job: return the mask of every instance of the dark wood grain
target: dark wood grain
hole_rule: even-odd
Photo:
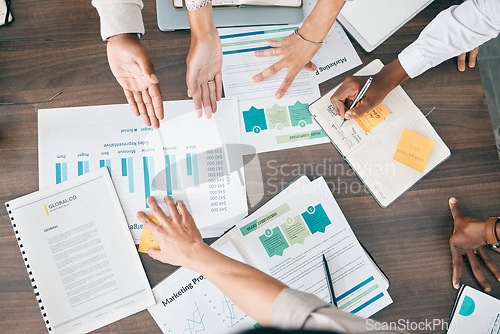
[[[429,119],[452,152],[451,158],[425,178],[388,208],[382,209],[355,176],[331,144],[258,154],[259,164],[247,166],[248,194],[255,194],[262,186],[253,176],[260,173],[264,182],[264,195],[260,204],[302,172],[312,178],[324,176],[356,234],[391,280],[390,291],[394,303],[377,314],[375,318],[383,321],[448,319],[456,294],[451,285],[451,264],[448,243],[452,230],[452,221],[446,201],[452,194],[462,201],[464,213],[482,218],[500,210],[500,167],[478,69],[468,69],[464,74],[456,71],[456,60],[450,60],[415,79],[405,82],[402,86],[422,111],[437,107]],[[60,90],[64,93],[51,103],[8,106],[0,106],[0,199],[2,203],[38,189],[37,133],[37,109],[46,108],[125,103],[125,99],[107,64],[104,42],[100,40],[98,14],[88,1],[55,1],[14,0],[12,6],[16,22],[0,29],[0,102],[29,102],[47,99]],[[46,332],[6,211],[0,209],[0,323],[2,333]],[[141,40],[149,51],[161,84],[164,100],[186,99],[185,64],[190,39],[188,31],[163,33],[156,28],[155,4],[153,0],[146,0],[143,14],[147,32]],[[371,54],[362,51],[355,41],[355,46],[365,64],[377,57],[387,64],[406,46],[412,42],[427,23],[441,10],[458,1],[437,0]],[[102,332],[159,333],[159,329],[146,310],[98,330]],[[148,256],[140,255],[152,286],[172,271],[174,267],[153,261]],[[500,285],[486,269],[486,277],[492,286],[492,295],[500,298]],[[470,270],[465,264],[462,282],[479,288]],[[321,92],[325,93],[343,80],[344,75],[321,84]],[[494,260],[500,264],[498,256]]]

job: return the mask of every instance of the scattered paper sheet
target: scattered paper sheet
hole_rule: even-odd
[[[192,101],[164,101],[165,117],[158,130],[145,126],[140,118],[133,116],[128,105],[116,105],[39,110],[39,180],[41,189],[56,184],[98,168],[106,166],[110,172],[134,240],[139,243],[143,225],[136,218],[137,211],[148,211],[146,197],[156,196],[159,204],[166,210],[166,206],[162,199],[166,195],[172,195],[175,200],[183,200],[195,219],[204,237],[218,236],[247,213],[245,182],[241,149],[240,127],[237,112],[238,107],[236,99],[224,99],[218,103],[218,111],[211,120],[196,118]],[[212,230],[216,223],[219,230]]]
[[[404,130],[397,147],[393,159],[419,172],[423,173],[425,167],[432,151],[435,142],[427,138],[408,129],[404,129]]]

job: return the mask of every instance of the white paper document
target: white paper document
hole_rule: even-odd
[[[198,273],[185,269],[181,269],[155,286],[153,291],[157,304],[148,308],[148,310],[162,331],[169,334],[182,333],[238,333],[251,328],[257,323],[240,309],[219,289]],[[229,241],[218,247],[218,251],[240,262],[244,262],[241,256]]]
[[[211,245],[214,248],[230,257],[253,266],[280,280],[292,288],[314,294],[326,301],[330,301],[321,255],[326,255],[339,309],[364,317],[368,317],[390,304],[392,300],[387,291],[389,284],[388,280],[363,249],[342,213],[323,178],[311,182],[303,175]],[[254,321],[226,299],[224,294],[200,275],[182,267],[152,289],[158,304],[147,309],[164,333],[224,333],[230,330],[234,333],[256,325]]]
[[[313,57],[312,61],[317,67],[314,77],[317,83],[319,84],[341,74],[362,64],[362,62],[347,35],[337,20],[335,22],[323,42],[323,44],[317,54]],[[317,0],[304,0],[303,4],[304,18],[305,18],[310,14],[317,2]]]
[[[255,57],[252,51],[262,48],[267,39],[280,39],[290,34],[294,30],[289,27],[284,28],[274,27],[229,28],[219,29],[223,51],[223,68],[222,72],[225,96],[238,98],[242,140],[244,145],[243,155],[317,144],[328,142],[326,135],[307,113],[308,104],[320,96],[319,89],[312,72],[304,70],[297,75],[293,83],[282,98],[278,100],[274,96],[288,70],[284,69],[277,74],[259,83],[252,83],[252,77],[278,61],[280,57]]]
[[[246,196],[237,108],[237,100],[225,99],[218,103],[218,111],[211,120],[196,118],[192,101],[174,101],[164,102],[165,116],[159,130],[144,126],[141,119],[133,116],[128,105],[117,105],[39,110],[39,176],[40,188],[59,183],[103,166],[109,169],[135,242],[139,242],[143,225],[136,220],[136,212],[142,210],[148,212],[147,197],[154,195],[164,209],[163,197],[168,194],[185,202],[205,237],[218,236],[234,223],[247,214]],[[217,230],[210,229],[217,223]]]
[[[295,289],[313,294],[326,301],[330,301],[322,261],[323,253],[328,261],[335,293],[339,309],[367,318],[390,304],[392,300],[387,291],[388,282],[364,251],[349,225],[323,178],[319,178],[288,195],[279,199],[271,206],[267,204],[237,225],[238,233],[232,240],[243,255],[247,262]]]
[[[127,223],[108,172],[104,167],[56,186],[50,187],[6,203],[36,298],[49,333],[86,333],[143,310],[155,303],[150,286],[128,228]]]
[[[466,334],[473,333],[496,334],[500,333],[500,301],[492,296],[468,286],[463,285],[460,290],[454,307],[448,328],[448,334]]]

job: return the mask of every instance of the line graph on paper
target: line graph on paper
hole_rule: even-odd
[[[187,323],[187,327],[184,331],[183,333],[186,334],[191,334],[204,333],[206,332],[206,328],[204,322],[204,318],[205,314],[201,312],[196,302],[195,303],[195,310],[192,314],[191,318],[186,319]]]

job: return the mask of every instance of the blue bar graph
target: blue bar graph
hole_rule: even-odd
[[[170,159],[169,155],[165,155],[165,169],[166,179],[167,195],[172,195],[172,177],[171,168]]]
[[[62,182],[66,181],[67,179],[67,163],[65,162],[61,164],[62,166]]]
[[[175,155],[171,155],[170,157],[171,163],[171,167],[172,185],[173,189],[176,190],[178,189],[177,184],[177,176],[176,161],[176,157]]]
[[[104,167],[105,165],[105,161],[104,160],[100,160],[100,167]]]
[[[192,166],[194,181],[194,185],[197,189],[199,186],[199,180],[198,167],[197,154],[195,153],[193,153],[192,158]]]
[[[126,158],[122,158],[121,160],[122,172],[122,176],[127,176],[127,160]]]
[[[62,183],[61,182],[61,163],[56,163],[56,184]]]
[[[146,200],[150,195],[150,178],[149,174],[148,157],[143,157],[143,162],[144,180],[145,196]],[[147,201],[146,202],[146,208],[149,208]]]
[[[127,159],[128,176],[129,180],[129,191],[130,193],[134,193],[134,183],[133,164],[133,160],[131,157]]]
[[[155,185],[155,172],[154,161],[154,157],[152,156],[150,157],[149,158],[149,173],[150,177],[151,191],[155,191],[156,190]]]
[[[83,170],[84,170],[83,165],[83,161],[78,161],[78,176],[82,175],[84,173]]]
[[[88,173],[89,171],[89,161],[87,160],[88,161],[84,161],[84,173]]]
[[[105,161],[105,165],[108,169],[110,173],[111,171],[111,161],[110,159],[106,159]]]
[[[187,153],[186,156],[187,175],[192,175],[192,161],[191,157],[192,157],[190,153]]]

